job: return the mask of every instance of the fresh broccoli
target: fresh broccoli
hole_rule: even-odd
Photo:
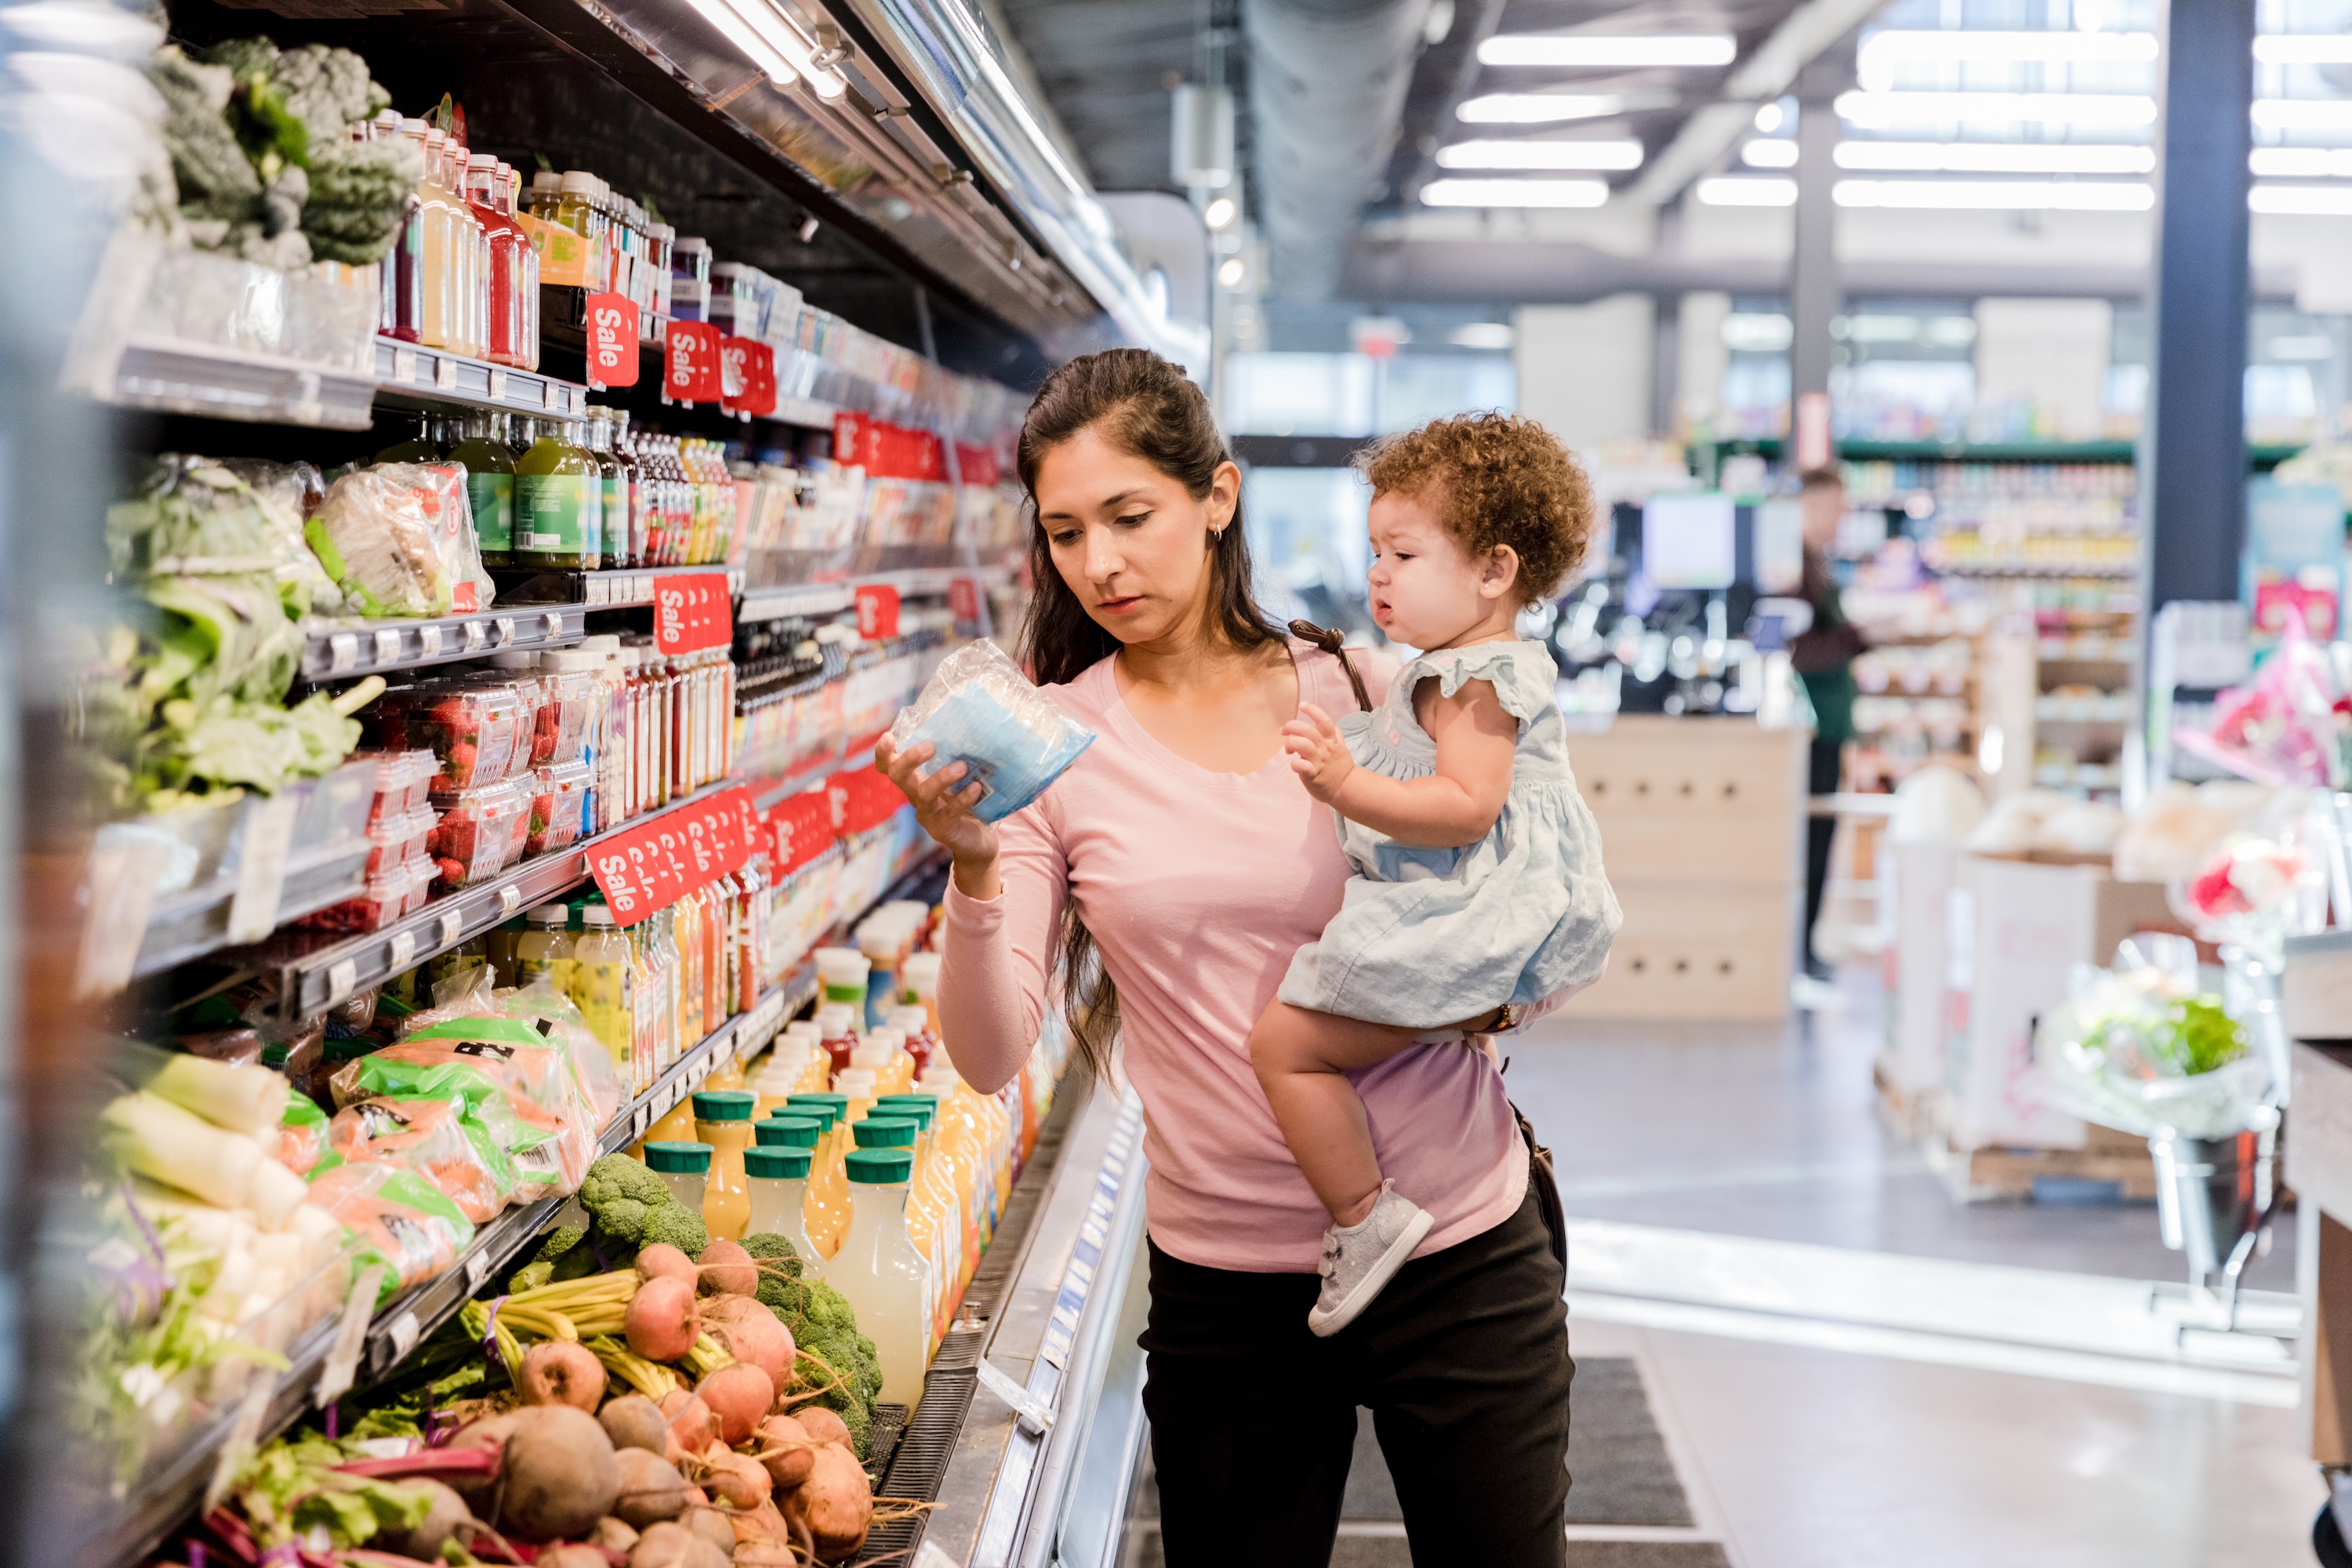
[[[840,1384],[825,1393],[816,1403],[835,1410],[850,1429],[860,1458],[866,1458],[873,1411],[882,1384],[874,1342],[858,1332],[851,1306],[835,1289],[821,1282],[806,1283],[806,1309],[786,1321],[797,1345],[825,1361],[840,1376]]]
[[[673,1200],[667,1185],[642,1163],[625,1154],[614,1153],[601,1157],[590,1167],[578,1194],[581,1202],[602,1224],[606,1205],[626,1198],[643,1205],[658,1205]],[[614,1227],[606,1224],[605,1228],[618,1234]]]
[[[761,1233],[746,1237],[741,1244],[755,1260],[776,1260],[778,1266],[775,1269],[762,1268],[763,1273],[779,1272],[787,1277],[797,1279],[803,1272],[795,1249],[787,1237],[772,1233]]]
[[[802,1277],[803,1265],[790,1241],[779,1235],[765,1233],[745,1237],[743,1244],[761,1268],[755,1297],[782,1321],[789,1323],[805,1310],[810,1286]]]
[[[652,1246],[665,1243],[677,1247],[690,1258],[697,1257],[710,1245],[709,1234],[702,1216],[681,1204],[673,1202],[663,1206],[649,1209],[640,1237],[641,1246]]]
[[[583,1226],[562,1226],[550,1232],[531,1259],[533,1263],[552,1262],[569,1253],[585,1238],[588,1230]]]

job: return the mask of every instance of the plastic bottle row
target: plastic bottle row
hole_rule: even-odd
[[[359,130],[368,140],[407,139],[421,149],[425,168],[390,255],[382,265],[378,330],[397,339],[527,370],[537,369],[540,356],[540,258],[530,235],[515,220],[519,178],[514,170],[489,154],[469,154],[465,145],[427,122],[386,110]]]
[[[464,468],[482,563],[490,568],[614,569],[714,563],[728,561],[738,533],[737,518],[743,500],[721,447],[706,439],[631,431],[627,411],[592,406],[585,425],[494,412],[419,416],[414,434],[377,454],[377,462],[451,463]]]

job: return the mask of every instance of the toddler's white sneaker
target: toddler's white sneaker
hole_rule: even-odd
[[[1433,1216],[1394,1191],[1392,1182],[1383,1181],[1380,1197],[1365,1218],[1353,1226],[1332,1226],[1325,1232],[1323,1255],[1318,1268],[1322,1279],[1318,1302],[1308,1314],[1308,1328],[1318,1338],[1335,1334],[1360,1315],[1395,1275],[1433,1226]]]

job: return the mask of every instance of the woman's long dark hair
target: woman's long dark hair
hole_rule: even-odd
[[[1024,417],[1016,465],[1033,515],[1030,562],[1034,594],[1020,640],[1019,656],[1040,684],[1066,684],[1121,647],[1118,639],[1092,617],[1058,573],[1036,506],[1036,483],[1041,461],[1050,450],[1091,427],[1112,447],[1142,459],[1182,485],[1195,500],[1207,498],[1217,468],[1232,459],[1202,391],[1178,367],[1144,349],[1115,349],[1073,360],[1049,375]],[[1066,903],[1059,944],[1066,1014],[1082,1062],[1090,1072],[1107,1069],[1118,1023],[1118,997],[1074,901]],[[1283,637],[1254,600],[1248,547],[1239,500],[1229,525],[1206,542],[1212,576],[1209,610],[1216,633],[1237,648],[1254,648]]]

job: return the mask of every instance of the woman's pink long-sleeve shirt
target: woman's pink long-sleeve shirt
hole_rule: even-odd
[[[1038,801],[1000,823],[1002,894],[983,902],[949,888],[940,1000],[944,1035],[959,1070],[978,1088],[992,1089],[1015,1075],[1038,1035],[1064,899],[1074,896],[1119,993],[1125,1067],[1145,1106],[1149,1225],[1155,1243],[1178,1258],[1207,1267],[1257,1272],[1314,1272],[1328,1217],[1288,1152],[1250,1064],[1245,1040],[1296,952],[1336,913],[1349,872],[1328,811],[1309,796],[1282,753],[1250,775],[1212,773],[1177,755],[1146,733],[1118,694],[1109,658],[1049,694],[1099,739]],[[1453,1041],[1414,1047],[1353,1079],[1369,1113],[1382,1173],[1437,1219],[1419,1255],[1442,1250],[1503,1223],[1523,1201],[1529,1166],[1497,1072],[1483,1054]],[[1294,643],[1303,700],[1337,715],[1358,706],[1336,658]],[[1394,668],[1351,651],[1377,696]]]

